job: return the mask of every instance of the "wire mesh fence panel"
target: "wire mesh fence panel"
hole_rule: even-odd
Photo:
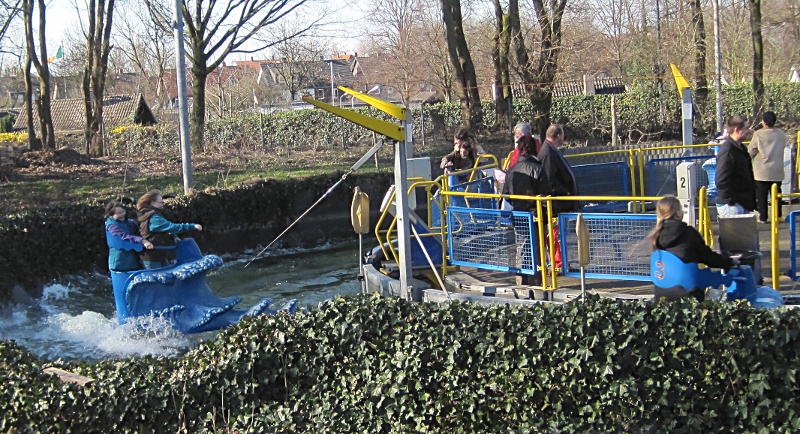
[[[485,193],[490,194],[495,193],[495,183],[493,177],[485,177],[464,183],[456,184],[449,187],[449,191],[476,193]],[[450,196],[450,206],[471,208],[494,209],[498,209],[497,200],[490,198],[467,198],[460,196]],[[441,213],[439,205],[441,201],[441,197],[438,192],[431,199],[430,205],[432,214],[431,216],[432,226],[437,227],[441,226]]]
[[[572,170],[577,182],[579,194],[583,196],[627,196],[631,195],[629,184],[629,171],[627,162],[613,162],[609,163],[590,164],[573,166]],[[611,208],[626,207],[624,203],[604,201],[582,201],[580,206],[594,210],[611,210]]]
[[[708,187],[709,183],[708,175],[702,166],[708,159],[713,158],[713,156],[690,156],[688,157],[674,158],[652,159],[646,164],[647,188],[646,195],[650,196],[677,195],[677,179],[676,170],[679,165],[684,162],[694,162],[695,170],[696,193],[703,187]]]
[[[644,240],[655,225],[657,217],[653,214],[625,214],[583,213],[589,231],[590,245],[590,263],[585,268],[586,276],[592,278],[643,281],[650,281],[650,258],[651,250]],[[580,277],[580,269],[578,251],[578,238],[576,232],[577,213],[566,213],[559,216],[562,255],[564,274],[570,277]]]
[[[538,268],[538,246],[536,242],[536,232],[535,221],[532,214],[526,212],[493,210],[458,207],[449,207],[447,216],[448,232],[448,244],[451,263],[456,265],[525,274],[534,274]]]
[[[800,280],[800,276],[798,276],[798,252],[797,250],[800,245],[800,240],[798,240],[798,224],[800,224],[800,211],[792,211],[787,217],[790,227],[790,267],[789,274],[792,280],[796,281]]]

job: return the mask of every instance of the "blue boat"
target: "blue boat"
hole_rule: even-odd
[[[207,272],[222,265],[223,261],[218,255],[202,255],[194,239],[188,238],[177,242],[176,246],[167,248],[176,250],[177,262],[173,265],[156,269],[125,272],[111,271],[113,289],[119,323],[124,324],[130,318],[145,316],[161,316],[171,321],[175,329],[187,334],[223,329],[240,321],[246,316],[255,316],[263,314],[274,314],[281,311],[293,314],[297,306],[297,300],[292,300],[278,309],[270,309],[271,299],[267,297],[248,309],[238,309],[234,308],[243,300],[241,296],[222,298],[213,293],[206,281]],[[108,247],[140,252],[144,245],[123,240],[106,232]]]

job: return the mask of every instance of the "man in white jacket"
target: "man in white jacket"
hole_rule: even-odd
[[[753,169],[756,186],[756,199],[760,223],[768,223],[768,205],[767,198],[773,184],[777,184],[779,189],[784,178],[784,150],[786,146],[786,137],[785,132],[775,126],[777,118],[774,112],[768,111],[763,114],[762,123],[763,127],[754,133],[749,146],[749,153],[753,160]],[[782,216],[780,205],[778,211],[778,218]]]

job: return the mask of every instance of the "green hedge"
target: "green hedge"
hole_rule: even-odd
[[[140,358],[90,364],[58,361],[55,365],[96,379],[88,388],[62,384],[38,373],[44,363],[13,344],[0,342],[0,415],[0,430],[54,432],[388,432],[505,432],[797,432],[800,428],[800,391],[795,377],[800,365],[800,312],[793,310],[754,310],[742,304],[617,302],[597,299],[560,305],[542,304],[527,308],[457,304],[438,306],[370,296],[327,301],[306,315],[249,318],[177,359]]]
[[[322,110],[310,109],[281,112],[271,115],[209,121],[206,125],[206,147],[241,148],[288,154],[293,152],[310,150],[323,152],[327,149],[357,146],[371,142],[371,132]],[[665,85],[664,108],[664,123],[660,122],[657,89],[653,83],[640,83],[629,92],[616,96],[618,123],[618,133],[624,141],[679,139],[681,135],[681,108],[677,93],[671,85]],[[597,95],[593,97],[581,96],[554,98],[551,110],[551,121],[566,125],[569,141],[582,142],[609,142],[611,133],[611,95]],[[118,128],[111,133],[111,153],[125,153],[129,144],[135,149],[174,153],[179,149],[178,132],[174,126],[159,125],[146,128]],[[447,141],[461,124],[461,110],[458,103],[439,103],[424,106],[424,116],[419,106],[412,109],[415,141],[419,142],[423,133],[422,121],[424,117],[424,135]],[[800,127],[800,83],[778,83],[766,85],[767,108],[775,111],[782,125],[792,129]],[[752,113],[753,95],[751,85],[727,85],[723,89],[725,116]],[[716,131],[716,104],[713,90],[703,111],[695,119],[695,134],[698,141],[705,140],[708,134]],[[514,102],[514,123],[529,120],[531,116],[531,106],[527,98],[516,98]],[[480,129],[490,128],[495,122],[494,101],[483,100],[485,119]],[[355,111],[393,122],[397,121],[374,109],[360,108]]]

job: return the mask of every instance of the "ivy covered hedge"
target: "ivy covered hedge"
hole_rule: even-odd
[[[106,269],[108,252],[105,239],[103,211],[105,202],[55,207],[0,218],[0,244],[7,247],[0,250],[0,302],[7,298],[7,292],[14,284],[33,284],[45,282],[64,274],[90,271],[95,268]],[[192,234],[204,251],[220,243],[235,233],[247,233],[260,236],[247,239],[249,245],[236,247],[239,251],[253,247],[259,242],[266,243],[283,230],[332,185],[341,178],[341,174],[331,174],[298,179],[268,180],[224,190],[201,192],[188,196],[181,196],[168,202],[166,212],[171,221],[201,223],[205,231]],[[347,215],[344,222],[332,221],[313,235],[316,242],[321,238],[334,238],[352,234],[348,212],[354,186],[358,185],[373,198],[372,207],[375,211],[380,203],[379,199],[391,183],[391,173],[353,174],[306,219],[335,212]],[[297,227],[284,241],[300,237]]]
[[[796,310],[754,310],[742,304],[616,302],[605,298],[563,305],[543,304],[528,308],[455,304],[438,306],[370,296],[327,301],[306,315],[249,318],[177,359],[129,359],[91,364],[57,361],[55,365],[95,379],[87,388],[64,384],[39,372],[45,363],[11,343],[0,343],[0,415],[0,430],[55,432],[403,432],[765,432],[797,432],[800,428],[800,389],[795,378],[800,366],[800,313]]]
[[[206,125],[206,147],[241,148],[289,154],[293,152],[357,146],[372,142],[372,132],[322,110],[311,109],[275,113],[270,115],[208,121]],[[617,128],[623,141],[680,139],[681,135],[681,105],[673,86],[665,86],[664,105],[664,123],[660,121],[657,89],[653,83],[637,83],[630,92],[616,96]],[[553,98],[551,121],[565,124],[570,142],[609,142],[611,133],[611,95],[596,95]],[[174,153],[179,148],[178,129],[171,125],[157,125],[153,127],[123,127],[112,130],[110,152],[122,154],[131,146],[136,150],[149,150]],[[461,123],[461,110],[458,103],[439,103],[412,108],[415,141],[419,142],[423,134],[432,139],[448,140]],[[800,84],[795,83],[766,84],[766,99],[768,108],[776,112],[782,126],[794,129],[800,127]],[[723,86],[724,115],[752,114],[753,94],[750,84]],[[698,142],[706,139],[707,135],[716,131],[716,106],[713,89],[707,104],[696,113],[695,132]],[[532,113],[530,103],[526,98],[516,98],[514,102],[514,114],[513,123],[530,120]],[[495,124],[494,101],[483,100],[485,118],[481,129],[489,128]],[[355,111],[395,122],[383,113],[373,109],[360,108]]]

